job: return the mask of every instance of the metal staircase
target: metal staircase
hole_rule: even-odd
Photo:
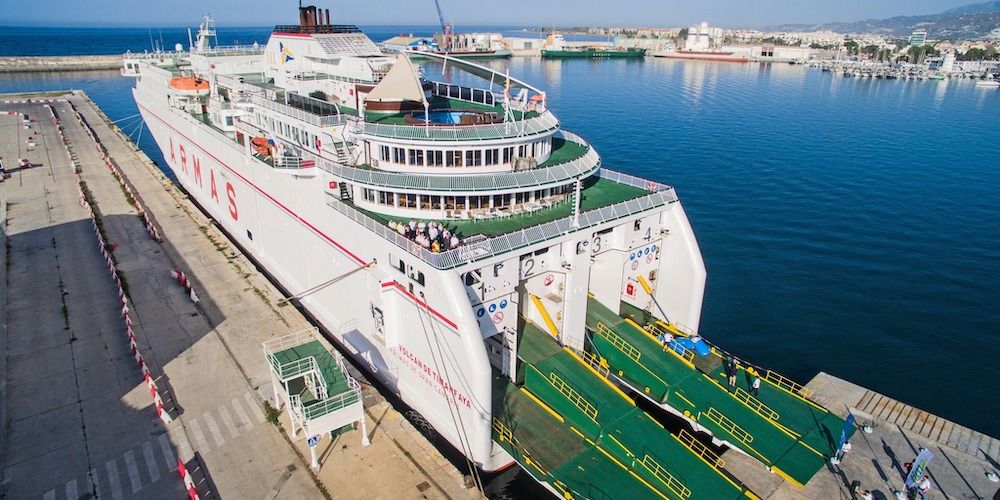
[[[357,422],[361,424],[363,445],[368,444],[361,390],[359,385],[347,372],[340,356],[322,344],[315,328],[311,328],[263,343],[264,354],[270,366],[275,405],[279,407],[283,404],[287,407],[291,426],[289,431],[292,438],[308,438],[310,443],[317,442],[321,436]],[[318,466],[314,456],[314,466]]]

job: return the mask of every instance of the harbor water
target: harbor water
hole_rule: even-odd
[[[566,128],[593,142],[608,167],[675,184],[699,240],[709,276],[700,333],[732,352],[803,382],[822,370],[990,434],[1000,436],[1000,399],[994,385],[1000,378],[1000,164],[1000,90],[978,88],[970,81],[898,81],[848,79],[800,66],[656,60],[555,60],[517,58],[486,63],[510,67],[510,73],[548,91],[548,101]],[[113,120],[137,114],[130,92],[132,80],[110,71],[54,74],[0,75],[0,92],[77,88],[87,91]],[[138,143],[156,162],[163,157],[146,133]],[[379,41],[407,28],[382,27],[370,36]],[[146,29],[135,35],[138,51],[149,45]],[[266,39],[267,30],[238,39],[245,43]],[[72,53],[66,45],[50,55]]]

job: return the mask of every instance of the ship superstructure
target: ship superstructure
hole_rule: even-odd
[[[549,107],[545,92],[505,73],[443,55],[425,54],[432,62],[419,67],[404,55],[386,55],[355,26],[330,24],[329,12],[303,6],[299,25],[276,27],[265,47],[222,48],[198,41],[190,51],[126,59],[127,72],[138,76],[133,97],[180,185],[329,332],[345,353],[423,416],[448,441],[485,472],[517,463],[552,492],[577,497],[733,498],[754,495],[724,470],[724,461],[686,430],[673,435],[636,405],[629,388],[691,421],[694,427],[757,458],[772,469],[803,483],[832,451],[802,438],[821,427],[802,419],[780,420],[807,407],[824,418],[827,413],[792,383],[766,372],[765,387],[785,416],[761,401],[721,389],[717,371],[725,354],[715,348],[699,359],[679,341],[698,331],[706,273],[695,236],[672,186],[607,169],[592,144],[565,129]],[[480,78],[480,86],[434,81],[427,73],[443,66]],[[754,436],[769,440],[781,431],[779,444],[764,446]],[[678,342],[656,338],[668,331]]]

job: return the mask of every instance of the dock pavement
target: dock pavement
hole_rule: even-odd
[[[198,465],[201,498],[479,498],[478,490],[467,488],[464,475],[371,386],[363,383],[371,446],[361,447],[360,430],[346,433],[320,447],[321,468],[315,475],[309,470],[306,443],[287,439],[285,432],[267,421],[264,403],[273,395],[261,343],[309,327],[309,321],[295,308],[276,306],[282,295],[255,267],[140,150],[127,140],[83,93],[44,96],[58,116],[70,153],[63,146],[45,103],[24,102],[25,96],[0,96],[0,154],[10,175],[0,186],[7,201],[9,256],[5,335],[1,329],[0,347],[5,347],[0,375],[0,443],[0,496],[11,498],[76,499],[88,493],[99,498],[181,498],[186,492],[175,461]],[[122,307],[75,184],[82,180],[124,284],[137,345],[163,397],[170,422],[160,419],[122,328]],[[78,110],[123,175],[119,182],[75,114]],[[170,275],[180,268],[191,280],[198,302]],[[28,158],[31,168],[12,167],[17,158]],[[147,221],[151,221],[161,241],[151,238]],[[22,121],[23,112],[31,119],[26,129]],[[79,178],[70,164],[79,165]]]

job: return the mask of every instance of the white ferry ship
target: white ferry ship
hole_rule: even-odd
[[[569,498],[755,498],[696,433],[748,454],[796,484],[804,484],[836,449],[826,436],[839,434],[843,422],[809,399],[805,389],[773,372],[730,362],[729,356],[697,336],[707,275],[695,236],[672,186],[607,169],[592,144],[563,128],[542,90],[505,73],[443,55],[422,54],[432,59],[421,68],[402,55],[386,55],[355,26],[329,24],[329,12],[300,6],[300,25],[276,27],[265,47],[217,47],[211,22],[205,22],[191,50],[166,54],[126,55],[123,73],[137,77],[133,93],[141,114],[180,184],[220,226],[322,325],[343,352],[430,422],[439,434],[484,472],[517,464],[554,494]],[[634,403],[641,396],[688,420],[691,429],[670,433]],[[462,70],[479,86],[436,82],[430,72]],[[318,415],[294,406],[300,423]],[[755,376],[764,381],[756,392],[751,384]]]

